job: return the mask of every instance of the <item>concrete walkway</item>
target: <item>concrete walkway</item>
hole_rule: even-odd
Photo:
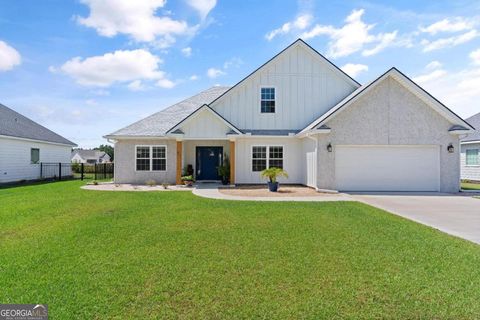
[[[311,201],[309,202],[316,201],[318,202],[323,201],[353,201],[352,197],[348,195],[339,193],[340,194],[328,194],[318,193],[318,196],[299,196],[295,197],[291,196],[279,197],[257,197],[239,196],[229,195],[222,193],[218,190],[219,184],[211,184],[203,183],[195,186],[192,192],[196,195],[202,197],[216,199],[228,200],[245,201]]]
[[[352,198],[358,201],[383,209],[387,211],[434,228],[449,234],[480,244],[480,199],[472,198],[473,194],[466,195],[462,194],[419,193],[406,193],[380,194],[351,194]]]

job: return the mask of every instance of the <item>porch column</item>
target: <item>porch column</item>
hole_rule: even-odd
[[[231,185],[235,184],[235,141],[230,141],[230,182]]]
[[[178,185],[182,184],[181,178],[182,174],[182,141],[177,141],[176,144],[176,184]]]

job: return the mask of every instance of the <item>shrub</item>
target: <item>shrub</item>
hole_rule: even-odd
[[[146,181],[146,185],[150,186],[151,187],[157,186],[156,185],[156,181],[152,179]]]
[[[288,175],[286,171],[280,168],[276,167],[271,167],[267,169],[265,169],[261,172],[261,176],[264,178],[268,179],[271,183],[275,183],[276,182],[278,177],[283,177],[288,178]]]

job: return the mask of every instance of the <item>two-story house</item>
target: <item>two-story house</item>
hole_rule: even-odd
[[[143,183],[151,178],[159,182],[179,183],[184,168],[190,165],[198,181],[219,180],[216,168],[221,164],[224,156],[228,157],[231,167],[230,180],[232,184],[253,184],[262,182],[259,171],[272,166],[285,168],[289,175],[285,182],[305,185],[318,189],[354,191],[458,191],[460,178],[459,151],[459,136],[473,131],[471,126],[398,70],[392,68],[370,83],[361,85],[303,41],[299,39],[232,87],[213,87],[113,133],[105,136],[116,144],[115,183]]]

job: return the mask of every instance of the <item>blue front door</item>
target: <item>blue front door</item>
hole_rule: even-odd
[[[218,166],[222,165],[223,159],[223,147],[196,147],[196,180],[219,180],[221,179],[218,174]]]

